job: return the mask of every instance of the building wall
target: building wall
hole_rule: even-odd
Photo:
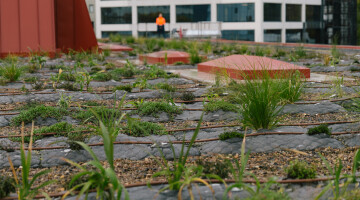
[[[85,1],[87,5],[90,17],[92,23],[94,28],[95,28],[96,24],[95,22],[96,18],[95,9],[96,11],[95,2],[97,0],[85,0]]]
[[[156,31],[155,18],[154,16],[153,23],[138,23],[138,7],[145,6],[170,6],[170,18],[166,20],[171,22],[165,26],[165,31],[182,28],[196,29],[198,23],[176,23],[176,6],[185,5],[195,5],[206,4],[210,5],[210,18],[208,23],[217,26],[217,25],[221,26],[221,31],[226,35],[231,37],[235,34],[246,36],[246,34],[251,35],[253,31],[253,41],[259,42],[270,41],[286,42],[286,30],[296,30],[299,32],[294,36],[304,33],[300,33],[306,20],[306,5],[321,5],[321,0],[171,0],[173,1],[165,0],[150,1],[148,0],[96,0],[96,37],[101,38],[103,32],[118,32],[126,34],[130,34],[136,37],[143,31]],[[249,4],[254,3],[254,20],[249,22],[226,22],[216,23],[218,20],[218,4]],[[101,12],[102,8],[110,8],[113,7],[130,7],[127,9],[131,9],[131,23],[123,24],[102,24],[102,16]],[[281,17],[280,21],[274,22],[268,21],[264,23],[264,7],[265,3],[273,3],[280,4],[281,11]],[[286,4],[296,4],[301,6],[301,15],[299,21],[293,22],[286,21]],[[236,9],[234,12],[238,12]]]

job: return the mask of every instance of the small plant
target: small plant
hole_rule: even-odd
[[[37,194],[41,193],[47,197],[49,196],[44,192],[39,191],[48,185],[49,185],[55,182],[54,180],[42,182],[41,185],[35,187],[34,184],[37,180],[39,178],[49,173],[51,171],[49,170],[44,170],[33,175],[31,179],[30,180],[30,176],[32,152],[32,139],[34,127],[34,121],[32,124],[32,128],[30,136],[30,141],[27,152],[27,155],[25,151],[24,138],[24,123],[22,123],[21,136],[22,134],[22,143],[20,152],[21,162],[21,179],[18,178],[17,174],[11,159],[8,156],[8,159],[16,184],[18,199],[21,200],[33,199]]]
[[[256,46],[255,49],[255,55],[257,56],[261,56],[261,57],[265,55],[265,51],[264,48],[260,47],[261,46]]]
[[[118,134],[119,129],[118,127],[123,118],[125,114],[120,116],[118,119],[113,116],[100,116],[94,111],[93,113],[99,121],[98,120],[99,127],[95,127],[97,132],[103,139],[104,147],[104,151],[106,158],[109,167],[105,167],[98,158],[89,146],[84,143],[80,142],[75,142],[79,145],[89,153],[93,159],[85,164],[87,166],[91,166],[92,170],[85,167],[67,159],[63,158],[63,160],[80,169],[80,172],[73,177],[70,183],[71,186],[77,181],[82,178],[86,177],[86,181],[78,184],[72,187],[69,191],[65,193],[62,199],[64,199],[70,194],[77,189],[81,188],[77,198],[79,198],[86,193],[86,198],[90,188],[95,188],[97,193],[97,197],[103,199],[116,200],[114,199],[121,200],[123,193],[125,200],[130,199],[127,192],[118,178],[115,171],[114,160],[114,142]],[[103,123],[102,121],[105,117],[109,123]],[[125,97],[125,95],[120,104],[121,106]]]
[[[173,86],[167,83],[160,83],[156,85],[155,88],[164,90],[168,92],[174,92],[176,91],[176,87]]]
[[[274,57],[281,58],[279,57],[284,57],[286,54],[287,53],[283,50],[279,48],[276,48],[275,53],[273,56]]]
[[[285,170],[287,174],[288,178],[297,179],[314,179],[316,176],[316,168],[313,166],[309,166],[306,162],[297,160],[293,161],[291,161],[290,164]]]
[[[332,58],[328,55],[325,55],[323,59],[324,60],[324,64],[325,66],[329,66],[331,59]]]
[[[194,50],[191,50],[189,51],[190,55],[190,61],[191,65],[194,65],[202,62],[202,58],[199,54],[198,51],[193,49]]]
[[[7,176],[1,175],[0,176],[0,198],[2,198],[6,197],[11,193],[16,191],[16,183],[14,179]]]
[[[68,111],[64,109],[53,107],[47,107],[43,105],[33,107],[23,111],[18,115],[12,118],[11,121],[11,125],[15,126],[19,126],[22,122],[27,123],[29,123],[35,119],[39,117],[44,118],[42,119],[50,118],[54,118],[58,120],[59,120],[66,114],[68,114]]]
[[[331,135],[331,129],[329,129],[327,124],[321,124],[321,125],[311,128],[309,128],[307,134],[310,135],[314,135],[324,133],[328,135]]]
[[[103,107],[95,107],[89,110],[83,110],[79,111],[72,116],[76,119],[78,119],[84,122],[96,123],[99,121],[96,119],[96,115],[93,114],[95,113],[100,116],[104,117],[103,122],[104,124],[110,123],[110,122],[106,120],[110,117],[108,116],[120,117],[121,115],[121,111],[114,108],[115,109]]]
[[[307,54],[303,46],[298,46],[297,48],[296,46],[295,53],[298,59],[299,58],[305,58]]]
[[[181,100],[186,101],[191,101],[195,100],[195,95],[191,92],[186,92],[182,93],[182,94],[180,98]]]
[[[173,64],[176,66],[186,65],[185,64],[185,63],[181,61],[178,61]]]
[[[138,108],[138,113],[141,115],[151,115],[155,117],[156,117],[158,113],[163,112],[167,113],[168,115],[172,116],[176,114],[180,114],[182,113],[182,109],[175,105],[171,104],[167,102],[143,102]]]
[[[336,93],[337,96],[341,98],[343,97],[344,93],[343,86],[344,88],[344,76],[339,77],[338,75],[332,82],[333,82],[332,89],[334,93]]]
[[[229,161],[225,160],[226,161],[218,160],[214,161],[216,162],[209,161],[205,161],[201,159],[197,159],[199,160],[196,160],[196,164],[202,166],[204,175],[205,174],[215,174],[219,176],[220,178],[224,179],[229,177],[230,169],[230,168],[227,162]]]
[[[155,123],[138,121],[129,117],[127,118],[128,122],[126,126],[127,127],[124,127],[125,132],[132,136],[139,137],[143,137],[153,135],[163,135],[167,134],[164,127],[160,125]]]
[[[58,106],[63,109],[67,109],[69,108],[71,103],[71,98],[73,97],[69,96],[65,96],[64,93],[61,93],[60,96],[60,98],[58,102],[57,101],[57,106]]]
[[[227,102],[223,100],[218,100],[220,101],[211,101],[208,103],[204,105],[204,111],[208,112],[212,112],[220,110],[233,112],[237,112],[239,111],[239,107],[231,103]]]
[[[141,92],[148,87],[147,79],[145,78],[139,78],[139,80],[138,78],[134,84],[133,82],[133,88],[139,88],[140,92]]]
[[[219,139],[223,141],[228,139],[235,138],[243,138],[244,136],[244,134],[243,133],[235,132],[223,132],[225,133],[221,133],[219,136]]]
[[[122,90],[126,91],[127,92],[132,92],[133,86],[129,84],[125,85],[116,86],[113,90],[113,91]]]
[[[100,72],[96,73],[96,74],[92,76],[93,80],[100,81],[109,81],[113,78],[112,77],[111,73],[105,72]]]
[[[6,63],[5,65],[0,68],[0,75],[7,79],[9,82],[13,82],[18,81],[22,73],[22,69],[19,67],[18,67],[16,63]]]

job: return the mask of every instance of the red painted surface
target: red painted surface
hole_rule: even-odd
[[[78,51],[89,50],[94,50],[97,46],[97,42],[85,1],[83,0],[55,0],[55,4],[56,14],[55,18],[56,22],[56,46],[64,51],[66,51],[70,49]]]
[[[31,52],[48,52],[50,56],[55,54],[58,48],[65,50],[70,49],[79,50],[91,50],[97,47],[97,42],[94,34],[86,5],[84,0],[0,0],[0,56],[3,57],[12,54],[27,55]]]
[[[262,71],[267,70],[272,77],[276,75],[282,75],[285,73],[292,73],[298,71],[306,78],[310,78],[310,69],[281,61],[264,57],[243,55],[233,55],[198,64],[198,71],[210,73],[226,72],[231,78],[239,79],[243,79],[244,76],[252,77],[253,78],[255,74],[261,77]]]
[[[36,52],[45,51],[51,53],[55,53],[56,48],[55,43],[55,33],[54,10],[54,4],[53,0],[0,0],[0,56],[7,56],[9,53],[14,54],[22,54],[26,55],[30,52]]]
[[[189,63],[189,54],[185,52],[175,51],[158,51],[160,52],[156,52],[144,55],[140,55],[139,58],[141,61],[145,61],[145,59],[147,63],[154,64],[158,63],[169,64],[169,65],[173,64],[177,62],[182,62],[186,64]],[[167,63],[165,63],[165,54],[167,54]]]
[[[132,48],[127,46],[114,44],[108,43],[102,43],[98,42],[99,49],[104,50],[108,50],[117,52],[124,51],[130,51],[134,50]]]

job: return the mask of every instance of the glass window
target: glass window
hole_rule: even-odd
[[[301,5],[297,4],[286,4],[286,21],[291,22],[301,22]]]
[[[176,22],[193,22],[206,21],[210,21],[210,5],[178,5],[180,6],[176,6]]]
[[[132,22],[132,16],[131,7],[110,7],[108,8],[105,7],[101,8],[101,23],[104,24],[131,24]]]
[[[92,13],[94,12],[94,6],[95,5],[91,4],[89,6],[89,12]]]
[[[281,22],[281,4],[273,3],[264,3],[264,21],[267,22]]]
[[[132,36],[132,31],[103,31],[102,34],[102,38],[107,38],[111,35],[115,35],[128,36]]]
[[[157,16],[158,18],[159,13],[162,13],[163,17],[165,18],[166,22],[170,22],[170,6],[139,6],[138,8],[137,6],[138,14],[138,23],[155,23],[156,21]]]
[[[250,41],[254,41],[254,30],[223,30],[222,33],[222,38],[230,40],[235,40]]]
[[[317,22],[321,21],[321,6],[311,5],[306,5],[306,21],[309,22]]]
[[[287,30],[286,31],[286,42],[289,43],[297,43],[302,41],[302,32],[304,32],[300,29],[289,29]]]
[[[240,4],[217,4],[217,19],[218,21],[227,22],[253,22],[255,19],[254,7],[254,3],[242,3]]]
[[[279,30],[264,30],[264,42],[281,42],[281,32],[283,31]]]

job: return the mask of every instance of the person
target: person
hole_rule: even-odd
[[[157,30],[159,37],[162,35],[162,37],[166,38],[165,37],[165,27],[166,21],[164,17],[163,18],[162,13],[159,13],[159,16],[156,18]]]

